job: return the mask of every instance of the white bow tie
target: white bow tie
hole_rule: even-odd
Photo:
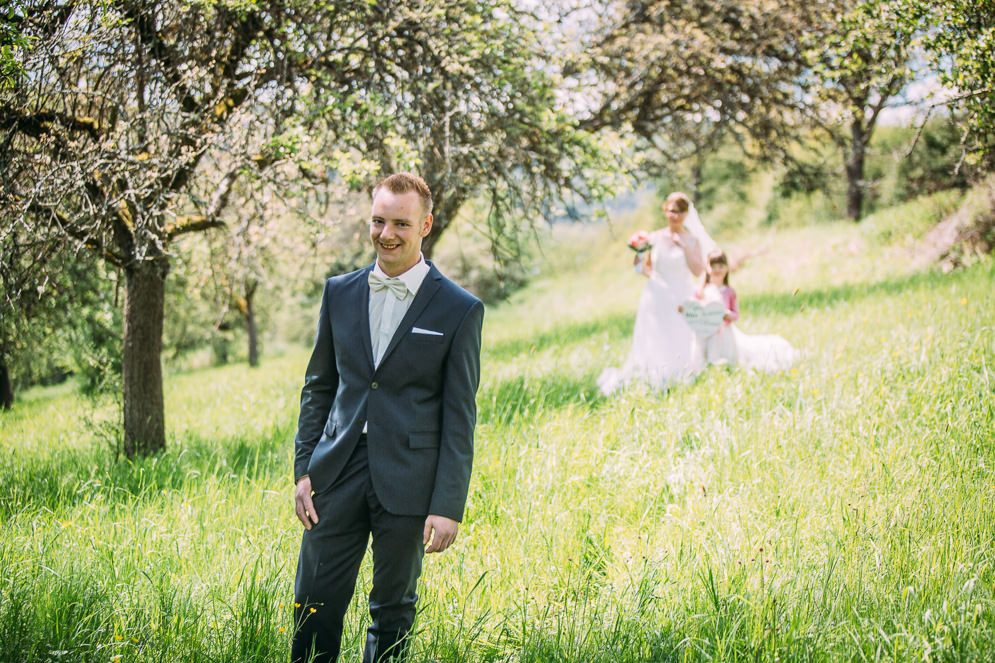
[[[409,291],[405,283],[396,277],[391,277],[383,276],[375,272],[371,271],[368,278],[368,282],[372,292],[378,292],[387,288],[398,300],[405,300]]]

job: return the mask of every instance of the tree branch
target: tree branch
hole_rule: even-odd
[[[47,207],[36,202],[32,202],[28,206],[26,212],[41,217],[47,217],[53,220],[60,230],[89,250],[94,251],[109,262],[117,266],[123,265],[124,261],[122,256],[108,249],[98,236],[88,232],[71,222],[67,216],[57,210]]]
[[[83,132],[87,134],[95,141],[99,140],[102,134],[99,123],[95,118],[82,116],[78,117],[59,113],[52,111],[44,111],[28,114],[21,113],[5,105],[0,110],[0,129],[7,130],[12,130],[38,138],[47,135],[54,135],[64,138],[60,132],[55,131],[55,126],[60,125],[71,131]]]
[[[226,227],[224,221],[204,215],[188,215],[179,217],[172,223],[167,225],[164,229],[165,236],[171,241],[181,235],[192,232],[197,232],[205,230],[222,228]]]

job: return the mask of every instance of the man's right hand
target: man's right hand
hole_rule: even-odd
[[[311,481],[309,477],[305,476],[297,482],[295,492],[295,510],[297,516],[307,530],[312,529],[312,524],[318,524],[318,515],[316,514],[312,500],[312,492]]]

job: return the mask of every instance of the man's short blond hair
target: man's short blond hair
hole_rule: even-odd
[[[397,172],[383,179],[374,187],[372,195],[374,199],[381,188],[385,188],[393,194],[403,194],[411,192],[417,193],[421,201],[423,209],[426,215],[432,212],[433,206],[432,193],[424,179],[414,173],[406,172]]]

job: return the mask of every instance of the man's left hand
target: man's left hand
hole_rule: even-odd
[[[457,537],[459,522],[442,516],[434,515],[429,515],[425,522],[423,541],[427,547],[425,553],[431,553],[442,552],[452,544]]]

